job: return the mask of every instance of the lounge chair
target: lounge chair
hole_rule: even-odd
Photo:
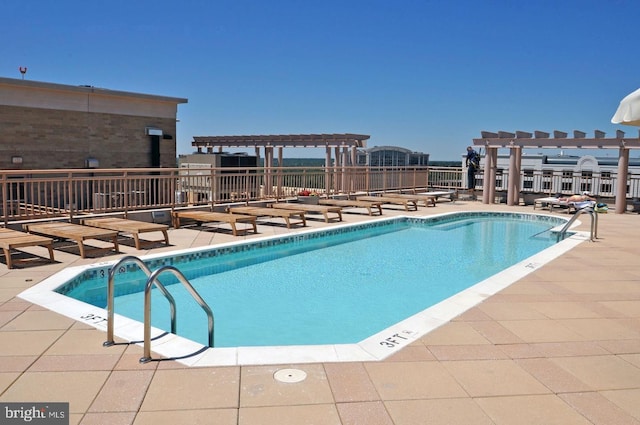
[[[278,217],[283,218],[286,224],[287,228],[291,228],[291,218],[299,217],[298,218],[303,227],[306,226],[305,212],[299,209],[293,210],[264,207],[232,207],[227,210],[231,213],[238,214],[251,215],[257,217],[267,216],[268,217]]]
[[[136,250],[141,250],[141,242],[139,238],[139,233],[154,232],[162,232],[165,244],[169,246],[169,240],[167,231],[168,226],[164,224],[152,223],[113,217],[99,217],[81,220],[83,224],[89,226],[105,229],[114,230],[123,233],[131,234],[134,239]],[[160,241],[144,241],[144,243],[155,243]]]
[[[414,199],[418,201],[422,201],[425,207],[432,206],[436,207],[436,198],[435,196],[420,194],[412,194],[414,195],[409,194],[389,193],[385,193],[384,197],[394,197],[402,199]]]
[[[0,228],[0,247],[3,249],[7,266],[9,269],[13,268],[13,262],[11,256],[11,250],[13,249],[31,246],[42,246],[48,249],[51,261],[54,262],[54,255],[52,246],[53,242],[51,238],[30,234],[10,229]]]
[[[547,208],[552,211],[556,208],[562,208],[567,209],[568,214],[587,207],[592,207],[596,205],[595,201],[586,200],[588,201],[571,202],[555,197],[546,197],[544,198],[538,198],[534,200],[534,210],[538,207],[543,208]]]
[[[547,208],[552,211],[554,205],[561,206],[562,206],[563,202],[559,201],[559,197],[544,197],[542,198],[538,198],[534,199],[534,203],[533,205],[534,209],[538,208]],[[567,202],[564,202],[564,206],[566,206]]]
[[[418,201],[416,197],[404,198],[393,197],[383,196],[359,196],[355,199],[363,201],[378,201],[384,204],[390,204],[403,205],[406,211],[417,211],[418,207],[417,205]]]
[[[246,223],[252,226],[254,233],[257,233],[256,217],[251,215],[235,214],[221,212],[201,211],[192,210],[190,211],[173,211],[172,216],[173,225],[176,229],[180,228],[181,223],[181,219],[188,219],[203,223],[218,222],[230,224],[234,237],[238,235],[237,223]]]
[[[597,203],[595,201],[589,200],[584,200],[586,201],[573,202],[569,202],[569,207],[570,213],[572,209],[575,211],[580,210],[586,208],[590,208],[595,207]]]
[[[381,209],[382,202],[378,201],[374,202],[370,201],[348,200],[338,199],[320,199],[318,204],[323,205],[338,206],[344,208],[363,208],[367,209],[369,215],[372,216],[374,207],[377,210],[379,215],[382,215],[382,207]]]
[[[117,237],[119,232],[116,231],[81,225],[62,222],[50,222],[48,223],[26,224],[22,225],[28,232],[48,236],[72,240],[77,243],[81,257],[85,259],[86,255],[84,241],[92,239],[111,239],[114,251],[118,254],[119,250]]]
[[[444,190],[440,191],[436,191],[422,192],[416,194],[421,195],[431,196],[435,197],[436,201],[436,203],[438,199],[442,197],[447,199],[451,202],[455,201],[455,199],[457,196],[457,191],[455,190]]]
[[[320,213],[324,215],[325,222],[329,223],[330,218],[329,213],[337,214],[338,221],[342,221],[342,207],[338,206],[320,205],[307,204],[295,203],[275,203],[270,205],[270,207],[275,208],[294,210],[301,210],[307,212],[316,213]]]

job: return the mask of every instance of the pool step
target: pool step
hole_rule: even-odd
[[[451,222],[446,222],[428,226],[429,229],[447,231],[469,226],[473,224],[478,220],[468,219],[466,220],[457,221]]]

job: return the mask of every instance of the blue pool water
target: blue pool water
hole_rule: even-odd
[[[225,248],[211,254],[161,260],[165,264],[170,263],[181,270],[211,307],[215,316],[215,347],[355,343],[441,301],[554,244],[555,240],[547,230],[561,222],[557,219],[517,214],[465,213],[436,219],[401,218],[320,233],[278,238],[266,242],[245,244],[240,248]],[[206,316],[180,284],[172,285],[172,275],[160,279],[170,290],[178,305],[178,334],[207,345]],[[139,272],[133,271],[116,275],[115,313],[142,321],[143,316],[143,288],[146,278]],[[98,270],[57,291],[101,307],[105,306],[106,283],[105,270]],[[153,290],[152,326],[166,330],[170,329],[168,302]]]

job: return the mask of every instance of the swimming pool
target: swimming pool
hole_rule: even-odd
[[[311,344],[316,357],[319,350],[339,361],[355,354],[356,360],[384,357],[423,334],[424,330],[449,320],[437,314],[444,299],[459,304],[477,303],[490,292],[480,286],[480,293],[464,289],[547,249],[553,242],[545,230],[565,222],[559,217],[506,213],[457,213],[428,218],[403,217],[347,226],[338,226],[321,231],[307,231],[291,236],[264,239],[242,244],[229,244],[216,248],[176,253],[170,257],[150,258],[144,260],[152,270],[167,264],[178,267],[208,301],[216,316],[216,348],[211,356],[228,358],[224,351],[232,351],[237,363],[244,363],[238,356],[241,351],[250,359],[259,351],[280,350],[262,346],[278,346],[302,353]],[[78,297],[84,307],[90,304],[98,310],[98,314],[84,311],[79,319],[103,327],[106,275],[113,262],[100,264],[82,271],[53,288],[57,293]],[[116,279],[117,296],[116,312],[133,318],[134,323],[142,317],[140,288],[147,281],[134,264],[123,269]],[[183,329],[196,331],[183,336],[206,343],[205,317],[197,318],[198,309],[179,306],[178,334]],[[168,327],[168,312],[161,311],[166,302],[153,299],[154,323],[157,334]],[[534,270],[538,261],[530,260],[521,272]],[[157,346],[178,338],[170,334],[167,342],[154,342],[152,348],[158,353]],[[123,329],[132,323],[118,316]],[[248,317],[258,317],[257,324],[248,324]],[[277,321],[271,321],[279,312],[285,313]],[[179,294],[187,291],[177,291],[174,295],[180,306]],[[444,274],[448,285],[440,285]],[[462,272],[453,279],[454,271]],[[494,277],[489,286],[496,286]],[[139,341],[139,335],[129,339]]]

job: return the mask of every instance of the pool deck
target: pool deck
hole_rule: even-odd
[[[322,425],[513,424],[578,425],[640,424],[640,268],[638,264],[640,221],[638,214],[609,214],[599,215],[598,241],[583,243],[383,361],[190,368],[171,360],[139,364],[143,349],[136,345],[102,346],[106,333],[17,298],[19,293],[64,268],[114,259],[127,254],[140,255],[298,231],[277,225],[258,224],[258,234],[235,237],[214,230],[204,231],[187,227],[169,230],[170,247],[160,244],[146,251],[136,251],[132,243],[121,243],[122,254],[82,259],[74,252],[55,249],[56,264],[47,264],[47,248],[36,247],[24,249],[45,258],[37,265],[18,266],[10,270],[0,263],[0,402],[70,402],[70,424],[107,424]],[[438,203],[435,208],[420,207],[416,213],[385,207],[383,215],[422,215],[471,210],[539,212],[531,207],[511,207],[459,201]],[[286,368],[303,370],[308,376],[300,383],[285,383],[274,380],[274,372]],[[342,215],[346,223],[377,219],[348,210]],[[311,228],[333,226],[320,218],[306,221]],[[589,230],[589,217],[584,216],[580,230]]]

